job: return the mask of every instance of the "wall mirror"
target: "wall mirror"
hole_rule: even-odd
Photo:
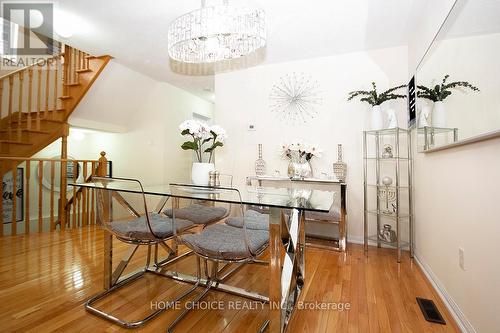
[[[430,151],[500,135],[500,0],[457,0],[448,16],[418,67],[416,75],[418,89],[417,101],[418,147],[419,151]]]

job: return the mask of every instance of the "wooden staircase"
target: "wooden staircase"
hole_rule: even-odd
[[[33,65],[17,70],[4,76],[0,77],[0,156],[26,158],[30,157],[59,138],[63,138],[63,146],[69,131],[68,118],[110,60],[111,56],[92,56],[65,44],[61,49],[65,52]],[[0,174],[3,175],[10,167],[1,167]]]

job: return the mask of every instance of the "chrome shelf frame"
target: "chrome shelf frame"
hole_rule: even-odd
[[[410,252],[410,257],[413,258],[414,254],[414,226],[413,203],[413,188],[412,184],[413,170],[412,145],[412,134],[410,130],[399,128],[394,128],[390,129],[363,131],[363,172],[364,180],[363,184],[364,188],[364,245],[365,255],[368,255],[368,245],[369,241],[377,242],[377,248],[383,245],[387,245],[396,249],[398,263],[401,262],[401,256],[403,248],[408,248]],[[378,193],[380,188],[386,188],[393,189],[395,193],[395,201],[396,206],[395,211],[389,214],[381,209],[381,200]],[[392,219],[396,226],[397,241],[393,242],[386,242],[377,235],[381,227],[381,223],[384,218]],[[394,164],[395,184],[388,186],[381,183],[381,167],[382,163],[386,169],[388,164]],[[381,157],[381,138],[386,138],[394,144],[394,156],[391,158],[385,158]],[[376,216],[376,224],[377,236],[369,235],[369,224],[370,216]],[[368,164],[372,168],[374,163],[375,171],[376,184],[368,183]],[[369,203],[370,196],[373,196],[373,190],[369,191],[370,188],[376,188],[376,209],[369,209]],[[407,242],[402,240],[402,232],[401,223],[408,223],[409,234]],[[375,152],[369,150],[368,140],[375,140]],[[407,198],[408,202],[407,212],[403,212],[401,203]],[[403,172],[407,172],[406,180],[401,178]]]

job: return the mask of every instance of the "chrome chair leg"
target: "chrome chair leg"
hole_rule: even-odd
[[[201,281],[201,271],[199,257],[197,261],[197,269],[198,281],[193,286],[173,300],[167,302],[167,305],[158,309],[150,314],[146,317],[136,321],[128,322],[94,307],[94,303],[104,298],[113,292],[138,279],[147,273],[151,273],[165,277],[168,277],[148,269],[150,265],[152,253],[151,254],[152,245],[148,245],[148,249],[145,268],[142,270],[116,283],[109,289],[97,294],[88,300],[85,304],[85,309],[89,312],[95,315],[115,323],[126,328],[136,328],[143,325],[164,311],[173,307],[175,303],[180,301],[196,290]],[[173,262],[181,258],[175,258],[164,264],[165,265]],[[118,281],[119,276],[114,280]],[[187,256],[184,253],[182,257]],[[127,259],[130,260],[131,256]]]
[[[212,266],[212,277],[209,278],[207,267],[208,265],[206,258],[204,261],[205,273],[207,277],[206,288],[192,301],[190,301],[191,304],[195,304],[202,300],[210,290],[213,284],[217,282],[217,275],[218,265],[214,263]],[[187,307],[189,308],[184,308],[180,315],[169,325],[166,331],[167,333],[171,333],[177,324],[192,310],[193,306]],[[201,279],[201,273],[198,269],[198,280],[197,285]],[[199,257],[197,255],[198,261],[199,265]],[[197,266],[200,267],[200,265]]]

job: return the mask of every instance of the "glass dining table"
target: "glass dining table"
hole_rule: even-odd
[[[199,199],[220,202],[250,205],[263,208],[269,215],[269,295],[255,297],[247,291],[220,283],[217,289],[269,303],[269,323],[268,327],[270,332],[284,332],[295,308],[301,290],[306,278],[305,269],[305,211],[328,213],[334,205],[340,205],[340,200],[341,184],[332,190],[303,189],[289,186],[285,183],[277,187],[265,187],[248,185],[234,186],[240,193],[241,201],[236,202],[234,196],[225,196],[223,191],[219,191],[217,187],[184,193],[180,196],[171,193],[169,184],[143,186],[144,195],[160,196],[163,205],[171,198]],[[104,272],[105,288],[110,288],[118,281],[113,280],[112,263],[112,235],[106,232],[104,239]],[[105,189],[137,193],[137,188],[128,188],[123,184],[118,182],[109,184]],[[102,183],[89,183],[72,183],[71,186],[90,188],[102,188]],[[194,282],[196,277],[183,276],[181,281]],[[176,272],[169,272],[170,277],[180,279]],[[170,184],[190,185],[190,183],[181,181]]]

